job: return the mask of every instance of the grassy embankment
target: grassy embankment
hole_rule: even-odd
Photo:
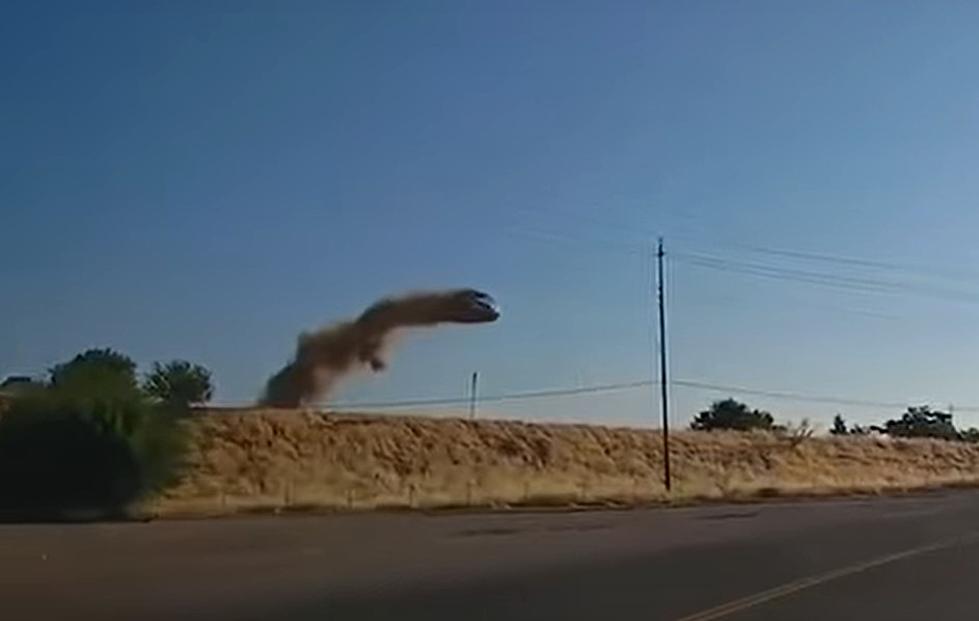
[[[769,496],[883,492],[955,485],[979,484],[979,445],[931,440],[897,440],[869,437],[815,437],[800,441],[761,433],[712,433],[682,432],[672,436],[673,492],[668,495],[661,484],[662,440],[657,431],[595,426],[428,418],[325,414],[278,411],[228,411],[201,415],[192,424],[193,441],[185,480],[143,509],[158,515],[201,515],[275,509],[328,509],[427,508],[470,506],[557,506],[691,501],[727,498],[737,500]]]

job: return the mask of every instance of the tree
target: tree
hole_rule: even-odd
[[[57,365],[50,369],[51,387],[59,392],[80,397],[92,397],[107,398],[131,396],[138,392],[138,384],[136,374],[136,363],[127,356],[108,348],[90,349],[77,355],[71,360]]]
[[[746,405],[731,398],[713,402],[709,409],[699,413],[692,423],[691,428],[695,430],[711,431],[717,429],[726,429],[744,431],[755,429],[772,430],[774,421],[770,413],[756,409],[752,410]]]
[[[975,443],[979,443],[979,429],[971,426],[968,430],[962,431],[960,435],[962,440],[966,442]]]
[[[153,371],[145,378],[144,387],[145,392],[170,406],[185,408],[193,404],[204,403],[211,399],[213,392],[212,374],[206,367],[183,360],[176,360],[163,364],[156,362],[153,366]]]
[[[918,407],[909,407],[900,419],[887,420],[884,425],[884,430],[888,435],[896,437],[926,437],[948,439],[959,439],[960,435],[954,426],[952,420],[952,414],[938,411],[932,411],[928,405]]]
[[[830,434],[835,435],[847,435],[849,432],[845,420],[841,414],[836,414],[833,420],[833,424],[830,430]]]

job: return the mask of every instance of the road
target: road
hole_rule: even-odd
[[[470,619],[635,619],[755,621],[763,619],[975,619],[979,610],[979,492],[959,491],[909,497],[640,510],[551,513],[310,515],[144,523],[0,525],[0,596],[4,619],[218,619],[223,620]]]

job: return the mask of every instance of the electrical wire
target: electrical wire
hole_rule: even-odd
[[[738,251],[784,258],[800,261],[807,261],[825,263],[875,270],[882,270],[927,276],[935,276],[962,281],[979,282],[979,272],[968,270],[957,270],[935,266],[921,265],[806,251],[770,247],[727,241],[715,241],[707,242],[684,235],[671,235],[669,239],[678,239],[683,243],[689,244],[696,250],[703,250],[706,246],[713,252],[718,246]],[[589,215],[571,212],[553,213],[564,220],[574,219],[592,226],[596,225],[652,239],[660,234],[643,226],[611,221]],[[613,246],[616,242],[600,242],[564,236],[565,241],[577,241],[583,243],[600,243],[606,246]],[[524,213],[545,213],[540,210],[523,209]],[[622,244],[635,245],[634,240],[622,240]],[[550,233],[555,236],[561,236],[561,233]]]
[[[653,380],[639,380],[638,381],[615,383],[572,388],[549,389],[525,392],[507,393],[492,395],[480,395],[476,401],[483,403],[526,400],[608,392],[613,392],[655,385]],[[460,397],[370,402],[359,402],[355,401],[334,403],[328,406],[332,409],[357,408],[372,408],[381,409],[441,405],[460,405],[469,403],[470,397]]]
[[[979,292],[949,289],[913,283],[875,279],[855,276],[849,276],[726,259],[704,255],[673,252],[672,259],[683,263],[715,270],[761,277],[765,278],[811,284],[869,294],[909,295],[967,303],[979,303]]]
[[[722,385],[690,380],[674,380],[670,382],[672,386],[699,389],[732,394],[740,394],[765,397],[790,401],[879,408],[898,409],[906,408],[909,404],[905,403],[867,400],[842,397],[809,395],[791,392],[776,391],[747,388],[739,386]],[[956,409],[967,409],[956,406]]]
[[[667,260],[714,270],[747,275],[769,279],[807,284],[866,294],[889,295],[910,295],[972,304],[979,303],[979,291],[970,291],[897,280],[890,280],[859,275],[848,275],[782,265],[776,265],[693,252],[670,251]],[[877,269],[887,269],[929,275],[928,269],[888,262],[727,243],[722,245],[747,251],[794,259],[822,261],[835,264]],[[645,245],[633,240],[614,241],[590,239],[559,232],[526,227],[521,229],[511,228],[506,232],[541,241],[568,243],[593,249],[634,255],[643,253]],[[960,274],[958,279],[964,282],[970,279]],[[979,283],[979,273],[974,281]]]
[[[979,282],[979,272],[962,269],[884,261],[877,259],[860,258],[823,253],[776,248],[725,241],[710,244],[710,251],[715,251],[718,246],[744,252],[780,257],[800,261],[807,261],[842,265],[871,270],[899,272],[931,277],[935,276],[962,281]],[[689,238],[680,238],[684,241],[691,243],[695,250],[704,250],[700,243]]]
[[[841,276],[832,274],[734,260],[705,255],[673,252],[671,256],[674,261],[720,270],[808,283],[864,291],[890,293],[900,293],[900,286],[890,282],[858,277]]]
[[[795,402],[815,403],[861,407],[903,410],[912,404],[905,402],[871,400],[839,396],[815,395],[794,392],[762,389],[692,380],[674,379],[669,381],[669,386],[723,393],[730,395],[748,395]],[[657,380],[637,380],[629,382],[612,383],[571,388],[561,388],[478,396],[478,404],[487,403],[528,400],[622,391],[661,385]],[[470,397],[456,397],[396,400],[388,401],[349,401],[321,405],[332,410],[351,409],[393,409],[409,407],[448,405],[464,405],[470,403]],[[965,405],[955,405],[955,411],[979,412],[979,406]],[[234,407],[227,404],[218,407]]]

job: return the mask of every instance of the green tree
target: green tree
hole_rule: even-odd
[[[175,360],[164,364],[154,363],[152,372],[147,376],[143,386],[146,393],[168,405],[181,408],[185,408],[193,404],[205,403],[210,400],[213,394],[212,374],[206,367],[183,360]]]
[[[841,414],[836,414],[833,420],[833,424],[830,430],[830,434],[835,435],[847,435],[849,432],[845,420]]]
[[[51,387],[60,393],[80,397],[104,398],[132,396],[138,393],[138,385],[135,362],[127,356],[108,348],[102,349],[90,349],[77,355],[71,360],[57,365],[50,369]]]
[[[773,426],[774,420],[771,414],[767,412],[749,408],[746,404],[741,403],[731,398],[715,401],[708,410],[700,412],[691,424],[691,429],[707,431],[722,429],[745,431],[754,429],[771,430]]]
[[[974,427],[970,427],[970,428],[961,432],[961,439],[966,442],[975,443],[979,443],[979,429]]]
[[[952,420],[952,414],[939,411],[932,411],[928,405],[918,407],[909,407],[900,419],[887,420],[884,425],[884,430],[888,435],[896,437],[926,437],[946,439],[959,439],[960,435],[954,426]]]

